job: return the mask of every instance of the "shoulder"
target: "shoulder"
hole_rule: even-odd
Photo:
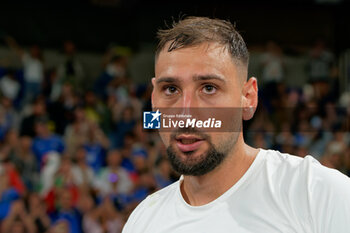
[[[131,213],[123,231],[123,233],[128,232],[133,232],[132,227],[143,223],[140,222],[147,222],[154,215],[156,211],[163,207],[167,203],[171,203],[169,199],[173,199],[177,192],[176,191],[178,187],[179,183],[179,181],[176,182],[150,195],[138,205],[132,213]]]
[[[310,221],[307,223],[319,232],[342,232],[350,225],[347,223],[350,218],[350,178],[338,171],[324,166],[311,156],[309,155],[303,158],[271,150],[267,150],[265,154],[265,168],[269,184],[274,183],[273,187],[277,190],[283,203],[289,203],[295,213],[300,213],[303,217],[303,221]]]
[[[321,179],[325,182],[333,183],[334,179],[340,180],[344,182],[349,182],[349,177],[348,177],[337,170],[324,166],[317,160],[310,155],[305,156],[304,158],[293,155],[286,153],[282,153],[278,151],[272,150],[266,150],[265,157],[266,163],[272,167],[274,167],[277,169],[283,169],[291,171],[294,171],[294,174],[301,174],[305,177],[314,178],[312,179],[316,182]]]
[[[337,170],[326,167],[319,163],[316,159],[309,155],[304,158],[273,150],[265,150],[266,152],[264,157],[265,161],[265,166],[269,169],[272,174],[278,173],[279,177],[284,178],[294,179],[298,178],[308,184],[310,188],[314,189],[318,189],[324,187],[332,187],[338,189],[344,185],[350,187],[350,181],[349,177],[348,177]]]

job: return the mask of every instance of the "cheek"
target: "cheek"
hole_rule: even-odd
[[[160,135],[160,136],[165,146],[168,147],[170,144],[170,132],[163,132],[158,134]]]
[[[223,137],[222,138],[222,133],[212,132],[211,133],[207,133],[207,135],[211,138],[209,139],[211,143],[215,146],[217,146],[219,144]]]
[[[217,147],[226,147],[235,143],[235,139],[239,136],[239,132],[238,131],[236,132],[222,132],[212,133],[210,134],[211,138],[211,143],[217,148],[215,149],[220,149]],[[227,145],[228,144],[230,145]]]
[[[235,91],[231,93],[230,92],[230,97],[225,99],[226,100],[224,100],[227,105],[234,108],[240,108],[241,106],[242,100],[242,96],[240,92],[239,91]]]
[[[164,100],[158,92],[154,91],[152,94],[152,107],[153,109],[157,108],[166,107],[168,106],[163,104]]]

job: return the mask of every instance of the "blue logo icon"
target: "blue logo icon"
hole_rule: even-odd
[[[146,129],[160,129],[161,123],[160,118],[161,114],[158,109],[156,112],[143,112],[143,128]]]

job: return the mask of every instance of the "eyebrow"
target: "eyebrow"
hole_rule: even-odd
[[[224,83],[226,83],[225,79],[217,75],[213,74],[210,74],[206,75],[197,75],[193,76],[193,81],[201,81],[216,80],[220,81]],[[158,78],[156,82],[158,84],[163,82],[170,83],[180,82],[182,81],[178,78],[174,77],[160,77],[162,78]]]
[[[201,81],[216,80],[220,81],[224,83],[226,83],[225,79],[224,79],[221,77],[217,75],[213,74],[210,74],[206,75],[197,75],[193,77],[193,81]]]
[[[157,84],[164,82],[169,83],[179,82],[181,81],[177,78],[171,77],[160,77],[162,78],[158,78],[156,81]]]

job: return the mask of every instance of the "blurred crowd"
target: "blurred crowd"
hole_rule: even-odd
[[[179,177],[173,172],[165,154],[165,149],[156,132],[145,133],[142,128],[141,116],[143,110],[150,108],[151,87],[147,85],[137,85],[131,82],[127,73],[128,58],[108,51],[103,62],[103,71],[92,87],[85,88],[83,67],[75,55],[75,45],[68,41],[64,43],[65,62],[57,65],[57,69],[46,70],[40,48],[35,45],[25,52],[13,38],[7,37],[7,44],[22,61],[23,69],[15,70],[8,68],[1,68],[0,88],[1,92],[0,115],[0,212],[1,232],[64,232],[79,233],[120,232],[128,216],[135,206],[149,194],[170,184]]]
[[[0,233],[43,232],[100,233],[104,232],[115,233],[120,232],[128,216],[138,203],[151,193],[164,187],[177,180],[179,176],[172,170],[166,155],[166,149],[155,132],[143,130],[142,111],[151,109],[150,99],[152,88],[149,84],[136,84],[132,82],[127,71],[129,58],[115,53],[111,50],[107,51],[102,62],[102,71],[93,86],[87,87],[84,78],[84,67],[76,55],[75,45],[70,41],[64,42],[65,61],[54,69],[45,70],[45,61],[39,46],[33,46],[27,51],[21,48],[13,38],[6,36],[5,41],[22,62],[22,69],[0,68]],[[265,52],[261,56],[261,75],[259,91],[259,107],[253,120],[245,122],[244,130],[248,144],[256,147],[278,149],[282,151],[300,156],[311,154],[327,166],[337,169],[350,175],[350,140],[349,133],[350,111],[350,98],[348,93],[339,93],[336,61],[334,55],[327,49],[322,41],[318,41],[309,53],[309,65],[305,68],[309,74],[309,78],[302,87],[288,87],[284,81],[285,72],[282,49],[274,42],[268,42]]]
[[[285,81],[286,69],[285,58],[282,48],[276,43],[271,41],[266,44],[265,52],[261,54],[260,59],[261,75],[259,95],[259,105],[253,120],[246,123],[246,138],[249,144],[263,148],[271,148],[303,157],[310,154],[326,166],[337,169],[350,176],[350,97],[349,86],[347,91],[341,92],[337,60],[335,56],[326,46],[325,41],[319,38],[307,53],[308,62],[304,68],[308,78],[302,86],[298,87],[288,86]]]

